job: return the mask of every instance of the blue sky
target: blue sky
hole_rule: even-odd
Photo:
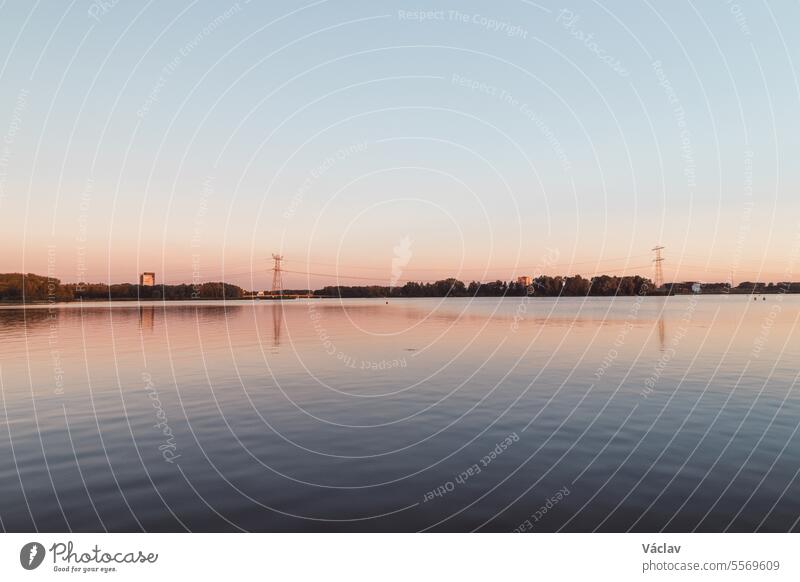
[[[800,209],[798,198],[798,40],[790,26],[800,20],[797,2],[626,3],[438,2],[237,2],[119,3],[4,2],[0,7],[0,214],[3,250],[0,271],[52,272],[64,280],[133,281],[139,270],[155,270],[162,281],[225,279],[258,288],[268,284],[271,252],[286,255],[287,285],[341,283],[386,282],[399,241],[411,240],[402,278],[502,278],[533,273],[651,272],[649,248],[665,244],[667,277],[708,280],[785,279],[795,272]]]

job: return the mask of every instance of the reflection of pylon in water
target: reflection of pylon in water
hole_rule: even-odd
[[[273,347],[277,349],[280,345],[283,315],[283,301],[274,301],[272,307],[273,329]]]
[[[661,351],[663,351],[665,347],[665,324],[664,319],[662,314],[658,322],[658,331],[660,347]]]
[[[277,254],[273,253],[272,256],[274,260],[272,285],[271,292],[273,294],[282,295],[282,283],[281,262],[283,258],[282,255]]]
[[[654,284],[656,289],[660,289],[663,284],[663,270],[662,263],[664,259],[661,255],[661,251],[666,247],[660,246],[656,246],[652,249],[655,253],[654,264]]]

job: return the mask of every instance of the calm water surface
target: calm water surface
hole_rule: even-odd
[[[797,531],[800,514],[800,391],[798,387],[800,297],[772,295],[764,301],[742,296],[558,299],[304,300],[280,302],[102,303],[0,308],[0,524],[7,531],[236,531],[344,531],[348,530],[529,531]]]

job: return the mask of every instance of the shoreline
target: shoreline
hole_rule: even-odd
[[[591,298],[596,299],[649,298],[721,296],[761,296],[766,300],[766,296],[799,295],[797,291],[776,291],[764,292],[732,291],[726,293],[720,292],[694,293],[675,293],[671,294],[657,293],[642,295],[630,295],[626,294],[610,295],[565,295],[553,296],[539,295],[457,296],[403,296],[373,297],[317,296],[291,297],[282,298],[276,297],[203,298],[186,299],[178,298],[173,299],[155,298],[96,298],[53,301],[45,300],[24,301],[4,299],[0,299],[0,307],[8,307],[29,306],[33,307],[87,304],[114,303],[144,304],[151,305],[161,303],[193,303],[222,302],[227,303],[278,302],[295,301],[299,299],[330,300],[351,300],[392,301],[412,299],[427,299],[431,300],[454,299],[468,300],[475,299],[529,299],[542,300]]]

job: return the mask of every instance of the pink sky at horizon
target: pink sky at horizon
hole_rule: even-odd
[[[93,253],[76,247],[64,253],[57,246],[33,252],[33,245],[29,245],[24,260],[9,262],[10,255],[5,253],[0,265],[0,272],[25,272],[57,278],[64,282],[136,283],[140,271],[155,271],[157,283],[174,284],[223,280],[250,289],[267,289],[271,283],[273,261],[267,252],[252,262],[246,252],[229,259],[200,253],[183,261],[155,256],[146,260],[132,252],[116,251],[109,270],[108,253]],[[398,278],[400,285],[406,281],[431,281],[452,277],[465,281],[513,280],[522,275],[580,275],[587,277],[594,275],[638,275],[653,278],[652,252],[645,251],[628,257],[616,256],[598,260],[584,255],[569,256],[559,253],[544,261],[543,248],[538,257],[534,255],[515,266],[513,260],[476,261],[461,265],[440,263],[413,256],[404,264],[400,261]],[[382,258],[349,255],[338,263],[336,257],[324,256],[307,260],[305,254],[284,254],[283,271],[284,288],[318,288],[328,285],[389,285],[393,274],[392,254],[390,249]],[[800,279],[789,259],[786,263],[763,263],[757,259],[731,259],[726,262],[710,262],[701,256],[687,253],[683,260],[673,257],[668,246],[664,252],[664,281],[685,281],[726,282],[732,278],[735,284],[745,281],[775,282]]]

